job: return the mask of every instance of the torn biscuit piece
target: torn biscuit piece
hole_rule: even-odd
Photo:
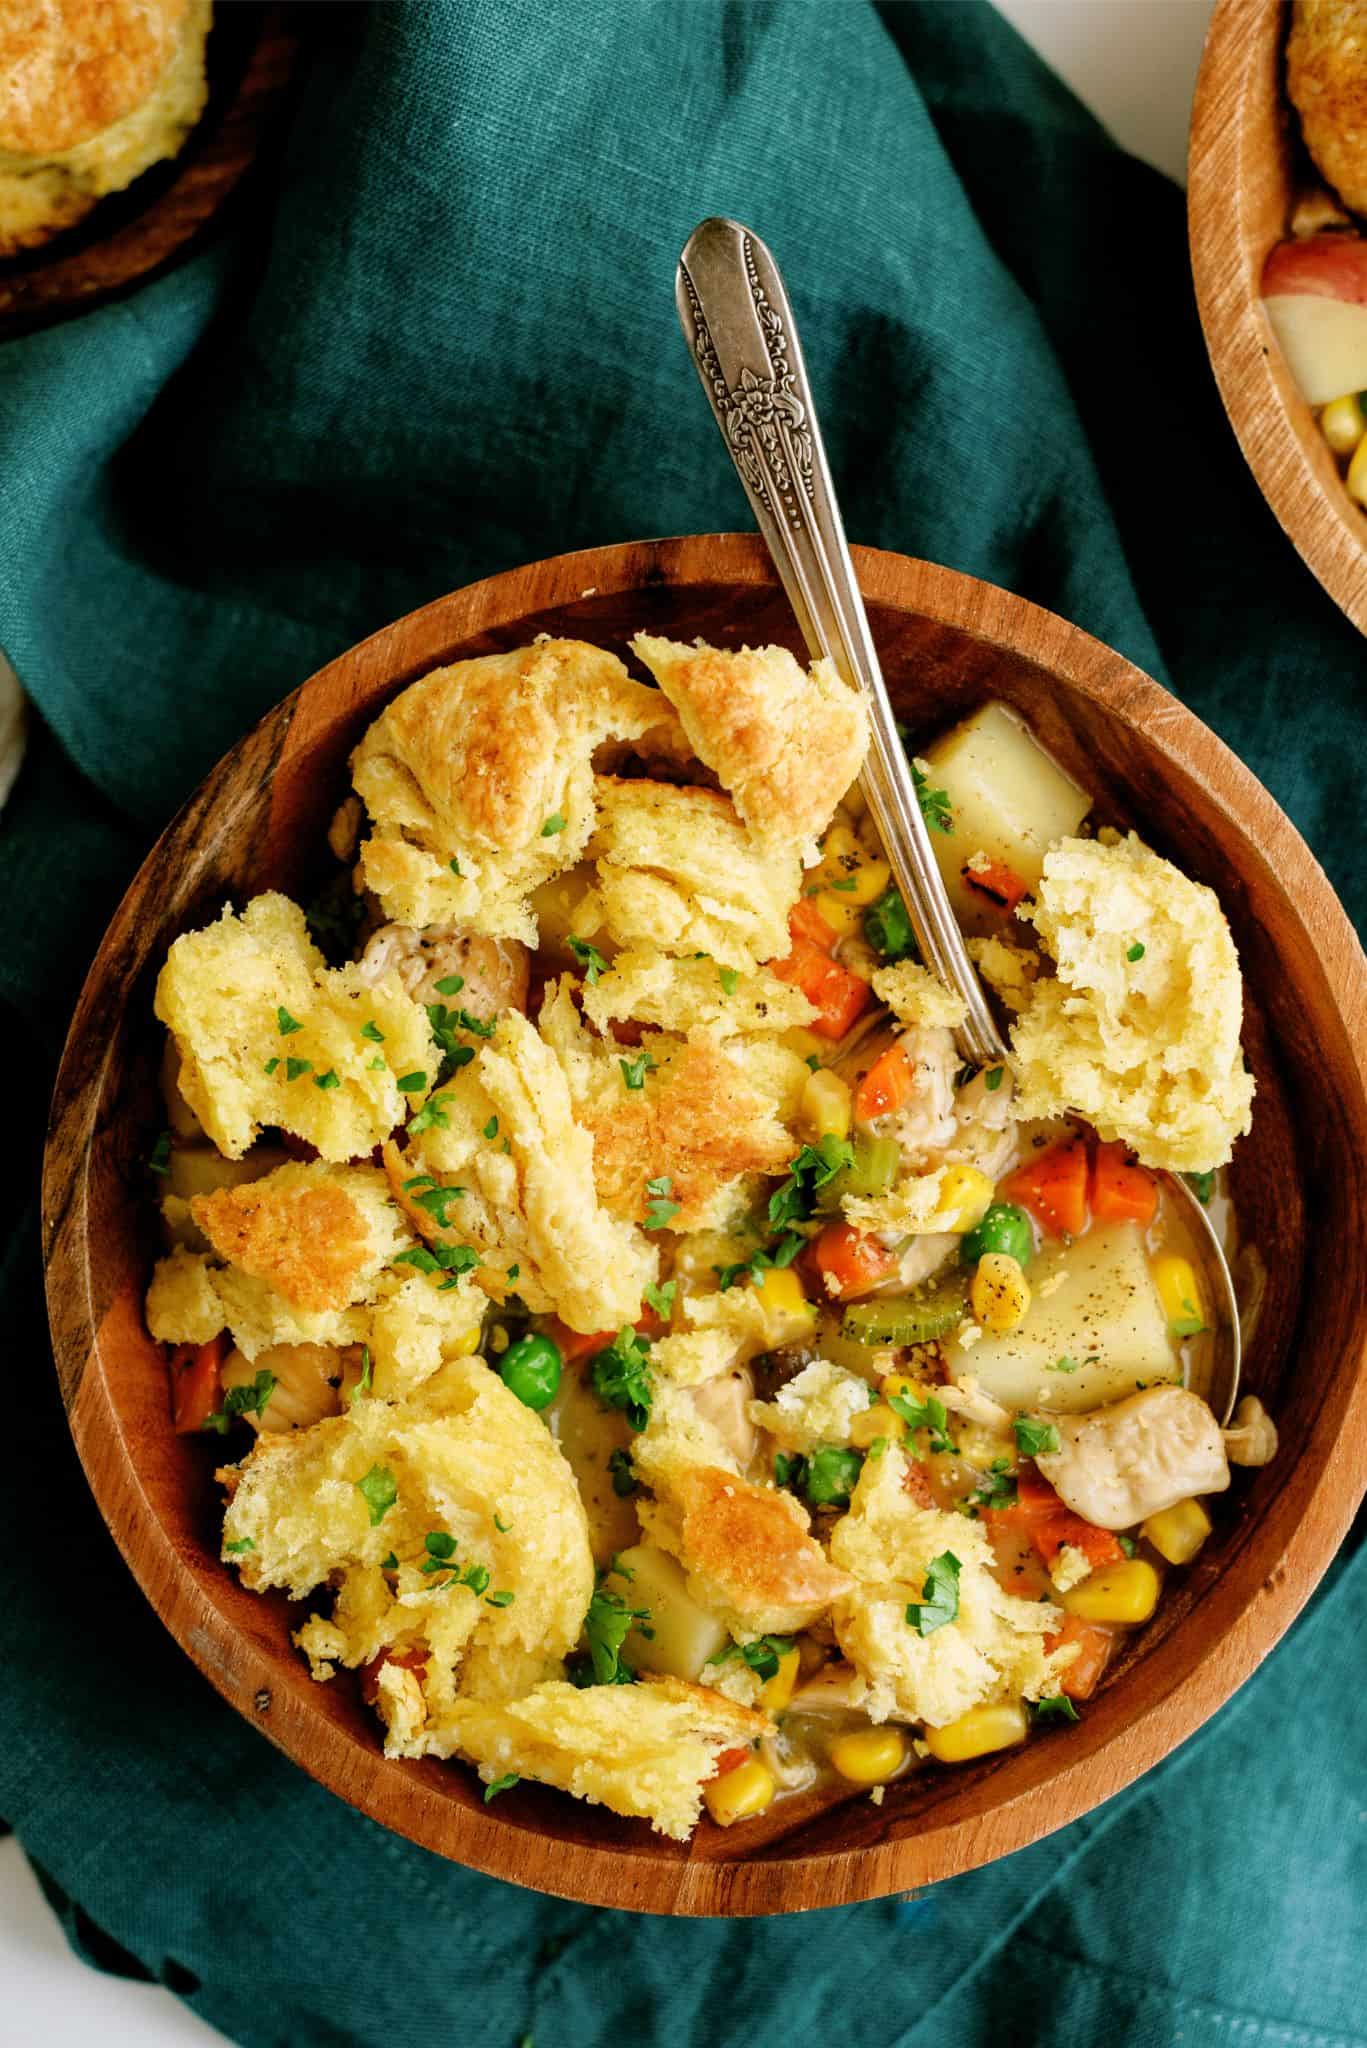
[[[816,1012],[807,997],[763,967],[743,972],[722,968],[711,958],[672,956],[649,944],[624,948],[592,985],[584,984],[583,1011],[599,1031],[606,1031],[612,1022],[637,1022],[684,1033],[699,1025],[724,1038],[778,1033],[808,1025]]]
[[[678,711],[689,742],[699,759],[715,772],[743,820],[766,847],[811,849],[862,766],[869,742],[868,718],[860,696],[841,681],[830,662],[822,659],[806,672],[787,649],[775,646],[727,651],[638,634],[631,645]]]
[[[740,820],[729,798],[718,792],[651,781],[599,776],[595,780],[598,820],[589,849],[597,863],[597,888],[604,926],[613,942],[623,946],[651,945],[669,954],[709,954],[721,967],[744,971],[789,952],[787,915],[799,895],[801,872],[797,851],[764,853]]]
[[[439,668],[404,690],[370,726],[352,757],[353,780],[372,825],[360,851],[360,874],[391,920],[414,927],[460,921],[478,932],[536,942],[535,924],[527,899],[532,891],[580,859],[595,821],[593,758],[609,742],[677,758],[687,752],[676,716],[659,693],[635,681],[612,653],[579,641],[543,638],[526,647]]]
[[[725,1469],[682,1463],[675,1467],[657,1461],[651,1471],[659,1500],[640,1506],[641,1520],[650,1537],[678,1559],[700,1604],[718,1613],[736,1633],[791,1632],[810,1626],[851,1584],[847,1574],[834,1566],[810,1532],[809,1515],[789,1493],[753,1483]]]
[[[303,912],[283,895],[268,892],[249,901],[239,915],[229,907],[214,924],[176,939],[158,978],[154,1010],[176,1041],[179,1091],[220,1153],[239,1160],[265,1127],[276,1126],[312,1144],[323,1159],[337,1163],[367,1156],[423,1098],[437,1061],[426,1010],[406,994],[395,973],[369,979],[358,964],[331,970],[310,938]]]

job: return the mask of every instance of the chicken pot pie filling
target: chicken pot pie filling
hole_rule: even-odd
[[[813,1785],[865,1788],[1009,1747],[1039,1724],[1072,1720],[1207,1535],[1233,1463],[1266,1462],[1276,1429],[1251,1399],[1224,1433],[1201,1396],[1212,1290],[1163,1174],[1184,1172],[1233,1242],[1224,1168],[1252,1117],[1236,950],[1216,899],[1135,837],[1089,827],[1090,797],[994,702],[930,745],[914,771],[932,841],[980,970],[1011,1024],[1011,1057],[978,1071],[955,1053],[960,1004],[917,963],[909,921],[857,792],[868,729],[862,703],[824,664],[805,672],[784,649],[722,651],[639,636],[645,685],[606,649],[551,639],[438,670],[401,692],[364,734],[329,842],[340,869],[307,913],[278,894],[254,898],[172,945],[155,991],[169,1125],[154,1151],[166,1245],[147,1292],[147,1327],[169,1350],[174,1427],[221,1443],[225,1557],[249,1587],[308,1603],[294,1638],[320,1682],[354,1671],[393,1755],[466,1759],[492,1798],[534,1779],[686,1839],[701,1818],[732,1826]]]

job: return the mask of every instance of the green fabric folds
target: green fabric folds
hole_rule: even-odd
[[[81,973],[139,854],[209,764],[259,713],[323,660],[399,613],[481,574],[566,547],[748,523],[677,332],[670,288],[677,249],[704,214],[734,212],[767,237],[789,274],[853,537],[969,569],[1066,614],[1166,680],[1246,758],[1306,832],[1359,923],[1367,906],[1361,789],[1367,656],[1265,511],[1220,412],[1192,307],[1180,194],[1118,150],[996,16],[977,4],[873,6],[866,0],[403,1],[312,13],[316,48],[277,190],[186,266],[115,305],[0,349],[0,638],[39,711],[26,769],[0,825],[0,1011],[14,1089],[3,1279],[9,1377],[0,1646],[0,1802],[84,1952],[100,1965],[160,1978],[249,2048],[294,2044],[708,2040],[716,2048],[842,2037],[914,2048],[950,2041],[1321,2048],[1363,2043],[1366,1577],[1353,1559],[1232,1707],[1138,1788],[1033,1849],[916,1898],[761,1924],[667,1923],[559,1905],[466,1873],[387,1835],[313,1785],[222,1704],[161,1629],[111,1547],[71,1452],[48,1363],[32,1198],[44,1100]]]

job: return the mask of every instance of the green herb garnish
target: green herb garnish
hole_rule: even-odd
[[[1013,1420],[1013,1429],[1017,1446],[1022,1454],[1030,1457],[1056,1452],[1060,1449],[1060,1440],[1057,1428],[1054,1424],[1040,1422],[1026,1416],[1019,1416]]]
[[[596,984],[601,974],[607,970],[608,963],[602,954],[586,942],[572,936],[568,940],[569,950],[585,969],[584,979],[591,986]]]
[[[392,1472],[388,1468],[377,1465],[371,1468],[363,1478],[354,1483],[366,1502],[371,1527],[378,1526],[397,1498],[397,1483]]]
[[[671,1199],[673,1186],[672,1176],[665,1174],[646,1180],[646,1195],[652,1199],[647,1203],[644,1219],[644,1227],[648,1230],[664,1229],[679,1212],[681,1204]]]
[[[653,1401],[653,1381],[649,1343],[629,1326],[622,1326],[612,1344],[593,1357],[590,1369],[591,1382],[598,1397],[605,1406],[625,1412],[633,1430],[639,1431],[647,1425]]]
[[[921,1601],[908,1604],[905,1611],[907,1623],[924,1639],[938,1629],[955,1621],[959,1611],[959,1592],[960,1562],[952,1552],[946,1551],[931,1561],[926,1570]]]

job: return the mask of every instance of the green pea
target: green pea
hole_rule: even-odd
[[[510,1345],[499,1362],[500,1374],[505,1384],[523,1404],[536,1411],[544,1409],[554,1398],[560,1382],[562,1365],[561,1353],[552,1338],[532,1332]]]
[[[919,957],[909,916],[903,900],[896,886],[890,886],[865,911],[863,921],[864,934],[868,942],[885,960],[892,961]]]
[[[993,1203],[976,1226],[961,1238],[960,1257],[964,1264],[975,1264],[987,1253],[1008,1254],[1024,1266],[1032,1256],[1034,1248],[1033,1232],[1028,1216],[1022,1208],[1008,1203]]]
[[[851,1492],[859,1477],[863,1460],[858,1452],[828,1445],[818,1448],[809,1458],[802,1484],[807,1498],[813,1506],[847,1506]]]

